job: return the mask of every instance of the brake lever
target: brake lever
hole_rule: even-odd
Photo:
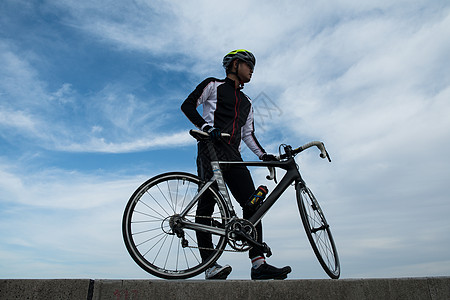
[[[324,159],[327,158],[330,163],[331,161],[331,159],[325,147],[324,143],[320,143],[322,144],[318,146],[321,152],[320,157]]]
[[[268,167],[269,173],[270,174],[266,176],[267,181],[268,180],[275,180],[273,181],[277,184],[278,183],[276,177],[276,172],[275,167]]]
[[[331,162],[331,159],[327,151],[325,149],[326,154],[326,158],[327,157],[329,162]]]

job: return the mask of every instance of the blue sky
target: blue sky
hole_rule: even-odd
[[[343,278],[365,277],[450,276],[449,170],[450,166],[450,69],[448,58],[450,51],[450,6],[447,1],[279,1],[275,2],[241,1],[239,7],[208,1],[185,1],[178,3],[167,1],[31,1],[3,0],[0,6],[0,278],[154,278],[142,270],[131,260],[122,242],[121,231],[122,212],[130,195],[145,179],[165,171],[195,171],[195,143],[186,132],[192,127],[179,109],[182,102],[201,80],[209,76],[224,77],[221,58],[232,49],[250,49],[258,59],[254,75],[245,89],[259,113],[256,117],[257,135],[267,151],[276,152],[281,142],[297,146],[312,140],[324,140],[332,158],[331,164],[319,159],[313,150],[298,159],[305,178],[321,203],[331,224],[340,255]],[[265,239],[275,253],[268,261],[276,265],[292,265],[291,278],[327,278],[315,259],[302,230],[294,196],[291,190],[264,219]],[[249,279],[250,264],[246,254],[224,254],[220,261],[231,264],[234,270],[230,278]],[[256,184],[265,183],[265,170],[252,170]],[[244,158],[255,159],[248,149],[243,149]]]

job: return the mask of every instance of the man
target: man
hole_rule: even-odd
[[[242,161],[240,150],[241,139],[261,160],[274,160],[274,156],[266,153],[254,135],[253,110],[251,101],[242,91],[244,84],[250,82],[256,62],[254,55],[246,50],[240,49],[229,52],[223,59],[223,66],[226,71],[226,79],[208,78],[201,82],[182,104],[181,108],[189,120],[197,127],[204,131],[209,133],[214,145],[219,160],[226,161]],[[243,208],[243,218],[248,219],[253,213],[250,209],[244,206],[255,191],[255,187],[249,171],[245,166],[231,166],[223,170],[223,176],[226,183],[234,197]],[[289,266],[282,268],[276,268],[266,263],[264,255],[261,250],[253,248],[248,252],[252,263],[251,274],[251,279],[284,279],[291,270]],[[207,182],[213,175],[206,143],[199,141],[197,163],[198,175]],[[205,279],[226,279],[232,269],[229,265],[221,266],[216,264],[206,271]],[[211,254],[210,250],[204,249],[212,247],[211,235],[203,232],[197,232],[197,239],[203,261]],[[202,198],[197,209],[197,216],[210,216],[214,208],[214,203],[206,198]],[[258,242],[262,243],[262,226],[261,222],[256,226]],[[203,104],[203,112],[201,116],[196,108]],[[221,138],[221,132],[230,134],[230,138]],[[198,218],[197,222],[203,222],[202,218]]]

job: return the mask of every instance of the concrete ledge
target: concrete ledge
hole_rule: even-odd
[[[351,299],[359,300],[370,299],[450,299],[450,277],[432,277],[428,278],[374,279],[313,280],[256,281],[246,280],[211,281],[195,280],[174,281],[160,280],[95,280],[83,279],[35,280],[0,280],[0,299],[64,299],[68,300],[91,299],[135,300],[140,299],[249,299]]]
[[[69,300],[76,299],[87,299],[89,292],[89,287],[95,282],[88,279],[40,279],[36,280],[32,279],[16,279],[14,280],[0,280],[0,299],[46,299],[65,299]]]

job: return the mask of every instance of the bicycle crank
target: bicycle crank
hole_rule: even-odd
[[[252,223],[245,219],[236,219],[227,224],[226,230],[226,235],[228,243],[232,248],[238,251],[246,251],[252,248],[258,249],[267,254],[267,257],[271,257],[272,253],[269,246],[265,242],[261,243],[257,242],[257,233],[256,229]]]

